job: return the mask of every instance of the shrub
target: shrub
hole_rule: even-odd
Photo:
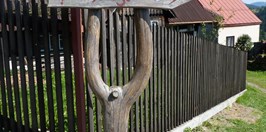
[[[236,49],[244,51],[248,51],[252,48],[253,44],[251,41],[251,39],[249,35],[245,34],[241,36],[237,39],[236,46],[235,45]]]

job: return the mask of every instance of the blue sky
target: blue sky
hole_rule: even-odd
[[[243,2],[248,4],[256,2],[266,2],[266,0],[242,0]]]

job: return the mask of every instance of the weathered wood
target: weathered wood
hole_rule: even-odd
[[[151,71],[152,63],[152,56],[153,52],[152,47],[152,40],[151,31],[149,25],[149,15],[147,9],[135,9],[135,15],[136,29],[138,33],[137,36],[137,60],[135,72],[130,82],[129,82],[124,86],[112,86],[110,87],[105,84],[100,75],[99,64],[99,54],[100,20],[101,10],[93,10],[89,11],[88,18],[88,28],[86,41],[85,48],[85,58],[87,67],[86,72],[88,79],[89,84],[91,88],[101,103],[103,108],[104,118],[104,131],[113,132],[123,132],[127,131],[129,114],[130,109],[133,104],[138,98],[141,94],[145,88],[149,79]]]
[[[150,8],[157,8],[172,9],[178,6],[190,1],[191,0],[78,0],[80,1],[74,0],[49,0],[49,6],[52,7],[66,7],[85,8],[95,9],[98,8],[106,8],[115,7],[115,8],[119,7],[123,7]]]

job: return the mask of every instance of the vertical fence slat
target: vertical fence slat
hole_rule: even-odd
[[[108,46],[109,54],[109,62],[110,68],[109,66],[110,76],[109,74],[110,78],[110,86],[112,86],[114,82],[114,41],[113,26],[114,28],[113,14],[112,10],[109,9],[108,12],[108,32],[109,46],[108,44],[109,48]]]
[[[172,117],[171,121],[171,125],[170,129],[173,129],[175,125],[175,110],[174,108],[176,100],[175,99],[175,89],[176,91],[174,78],[175,72],[174,67],[175,63],[174,59],[176,51],[175,53],[175,42],[174,31],[172,27],[171,32],[171,41],[172,39],[171,44],[171,93],[170,91],[172,100],[171,105],[171,117]]]
[[[162,94],[162,67],[161,63],[162,65],[162,45],[161,47],[162,43],[162,39],[161,34],[162,36],[161,32],[162,34],[162,28],[157,26],[158,31],[157,32],[158,43],[157,46],[157,73],[158,77],[157,81],[158,91],[157,97],[158,101],[156,102],[158,102],[157,109],[158,113],[157,115],[158,131],[160,132],[161,130],[161,126],[162,122],[161,113],[161,108],[162,104],[161,100]]]
[[[127,24],[127,20],[125,15],[123,15],[122,18],[122,24],[120,25],[124,25],[122,27],[122,70],[123,68],[122,74],[123,86],[127,81],[127,75],[126,77],[127,69],[127,53],[126,55],[127,51],[127,27],[128,29]]]
[[[61,8],[62,16],[62,27],[64,27],[62,31],[63,43],[64,60],[65,76],[65,89],[66,97],[62,97],[65,98],[66,98],[66,102],[65,102],[64,101],[62,105],[66,105],[64,104],[66,103],[67,107],[66,109],[67,113],[67,120],[68,126],[66,127],[70,130],[67,131],[74,131],[75,129],[75,127],[74,122],[75,124],[74,117],[74,101],[75,103],[74,96],[73,82],[72,57],[72,52],[73,54],[71,43],[71,32],[69,18],[69,9],[67,8],[63,8],[62,10]],[[64,118],[66,117],[64,115],[60,115]],[[59,57],[60,63],[61,61]],[[64,111],[65,111],[64,107],[63,110]],[[65,125],[64,123],[63,126]]]
[[[166,79],[165,73],[166,75],[165,71],[166,67],[165,69],[166,65],[165,60],[165,48],[166,50],[165,41],[165,28],[162,28],[162,64],[161,62],[162,66],[162,107],[161,105],[162,109],[162,130],[166,130],[165,127],[165,118],[166,120],[165,109],[166,108],[165,105],[166,103],[165,96],[166,98],[165,93],[165,85],[166,87],[165,83]]]
[[[158,88],[158,73],[157,75],[158,65],[155,64],[158,64],[158,45],[157,47],[158,43],[158,38],[157,34],[158,30],[156,25],[153,25],[153,35],[154,39],[153,37],[154,42],[152,43],[154,43],[153,47],[154,51],[153,56],[153,86],[155,86],[151,89],[153,89],[153,97],[151,103],[154,103],[152,104],[151,121],[153,122],[150,122],[150,130],[151,132],[155,132],[158,131],[157,126],[157,110],[158,100],[157,96],[158,98],[158,92],[157,94]]]
[[[174,47],[173,50],[173,71],[174,75],[173,76],[173,80],[172,80],[174,83],[174,90],[173,92],[174,100],[173,104],[174,102],[173,110],[174,112],[173,117],[174,115],[173,120],[174,120],[173,124],[173,128],[174,127],[178,125],[177,122],[177,109],[178,111],[177,107],[178,97],[177,98],[178,94],[177,92],[178,90],[177,84],[179,83],[177,79],[177,68],[176,70],[177,62],[177,47],[178,43],[177,34],[176,30],[173,30],[173,40],[174,38],[173,47]]]
[[[16,113],[12,113],[13,115],[15,114],[16,118],[15,121],[16,119],[17,126],[12,126],[14,125],[13,123],[11,127],[15,127],[11,130],[21,131],[21,111],[19,92],[18,79],[17,62],[16,54],[17,52],[17,48],[15,35],[14,28],[14,24],[13,9],[14,9],[12,1],[8,0],[7,0],[8,14],[8,20],[9,40],[10,52],[11,60],[12,74],[12,78],[13,80],[11,85],[13,85],[12,93],[13,91],[14,93],[15,99],[12,98],[12,101],[15,102],[15,112]]]
[[[57,111],[59,122],[59,130],[62,130],[62,126],[63,126],[62,122],[63,114],[63,103],[62,88],[61,75],[60,60],[60,56],[58,46],[59,46],[58,41],[58,33],[56,29],[57,29],[57,8],[52,8],[50,9],[51,13],[51,28],[52,32],[51,41],[51,47],[53,48],[54,54],[53,58],[54,60],[54,68],[56,92],[56,99],[57,107]],[[64,45],[64,49],[68,46]],[[64,38],[66,37],[64,36],[63,36]],[[65,52],[64,54],[66,54]]]
[[[42,131],[46,131],[46,125],[44,100],[44,96],[43,79],[42,61],[41,52],[41,44],[44,45],[44,49],[45,67],[46,87],[52,89],[51,66],[50,48],[49,41],[48,24],[47,5],[45,5],[44,1],[41,1],[41,6],[42,7],[38,7],[38,1],[34,1],[36,2],[34,8],[33,12],[34,12],[37,22],[38,22],[39,13],[38,15],[39,8],[41,9],[42,20],[41,23],[41,28],[38,28],[39,24],[40,23],[37,23],[33,26],[35,26],[35,35],[37,35],[33,37],[37,37],[34,44],[35,46],[34,55],[35,53],[36,69],[37,83],[38,91],[39,111],[39,116],[41,129]],[[38,41],[39,33],[39,31],[42,31],[42,40],[40,41]]]
[[[4,52],[4,58],[5,66],[6,80],[7,88],[8,106],[8,110],[10,121],[10,126],[12,131],[15,131],[14,111],[13,96],[12,92],[11,75],[10,67],[9,63],[10,59],[10,48],[9,46],[10,42],[9,37],[11,36],[8,36],[7,28],[8,27],[4,26],[2,27],[3,37],[4,46],[3,44]],[[8,24],[6,20],[7,20],[6,12],[5,14],[4,12],[2,15],[2,21],[3,25],[4,25]],[[10,9],[6,9],[8,10],[8,14],[10,14]],[[10,4],[7,4],[8,8],[10,8]],[[3,11],[5,12],[5,10]],[[9,19],[9,16],[8,17]]]
[[[148,131],[154,131],[154,126],[156,126],[155,123],[156,117],[155,112],[156,114],[156,92],[157,86],[155,80],[156,82],[156,67],[157,69],[156,64],[156,51],[157,53],[156,46],[157,46],[156,43],[157,43],[156,36],[156,26],[154,25],[152,25],[152,31],[153,35],[152,33],[153,41],[153,60],[152,67],[153,65],[152,72],[152,82],[151,80],[152,86],[150,86],[149,97],[150,95],[150,102],[149,102],[150,107],[149,118],[150,116],[149,121],[150,121],[149,124],[149,129],[146,130]]]
[[[76,113],[74,109],[74,111],[77,115],[77,130],[80,131],[86,131],[86,121],[85,100],[85,92],[84,85],[85,87],[84,80],[84,66],[83,57],[84,59],[83,52],[83,46],[82,25],[82,13],[81,9],[71,9],[71,22],[72,40],[72,44],[74,64],[74,69],[75,87],[76,95],[75,93],[76,99]],[[92,118],[91,114],[92,110],[91,91],[88,90],[87,96],[88,100],[88,111],[89,119],[88,117],[89,123]],[[75,128],[74,115],[70,116],[68,116],[68,131],[75,131]],[[93,125],[89,124],[89,128],[90,130]],[[84,17],[88,14],[84,13]],[[60,58],[56,58],[59,59],[60,61]],[[86,88],[89,89],[89,87]]]
[[[19,43],[18,44],[19,63],[20,73],[20,80],[22,96],[22,106],[24,113],[23,111],[24,123],[27,122],[28,122],[28,104],[27,97],[24,96],[26,95],[22,93],[25,93],[26,91],[27,84],[26,86],[25,66],[24,57],[25,55],[24,50],[25,52],[24,46],[22,30],[22,25],[21,12],[21,8],[20,8],[22,3],[19,2],[21,1],[16,1],[16,16],[17,34],[17,39]]]
[[[165,101],[165,106],[164,104],[165,110],[165,114],[164,118],[165,124],[164,122],[165,126],[165,130],[168,130],[168,123],[169,123],[168,118],[168,114],[169,110],[168,112],[169,101],[168,99],[170,98],[168,96],[169,92],[168,94],[169,88],[169,80],[168,65],[169,45],[168,34],[169,36],[168,28],[165,28],[165,48],[164,48],[165,50],[164,55],[165,53],[164,59],[165,57],[165,63],[164,61],[165,65],[165,88],[164,86],[165,91],[164,95]]]
[[[34,77],[30,77],[29,82],[33,84],[30,85],[30,91],[31,109],[32,127],[33,131],[37,131],[38,127],[37,118],[37,114],[36,101],[31,101],[36,99],[35,90],[34,73],[34,64],[32,68],[29,69],[32,71],[29,71],[29,76],[33,76]],[[38,29],[38,3],[36,1],[32,1],[32,16],[33,20],[32,31],[33,29],[32,37],[32,41],[34,53],[35,57],[39,52],[39,48],[38,39],[39,36],[37,35],[39,34]],[[33,58],[31,51],[30,51],[32,47],[28,49],[30,50],[28,51],[31,58],[30,57],[31,61],[30,59],[31,62]],[[41,63],[36,63],[40,61],[38,61],[37,62],[35,58],[36,66]],[[38,59],[41,59],[39,54]],[[49,81],[46,77],[47,82]],[[32,62],[29,63],[32,64]]]
[[[181,123],[183,123],[185,119],[185,97],[187,97],[183,94],[185,94],[185,75],[184,77],[185,71],[185,36],[186,35],[182,34],[182,38],[180,39],[182,39],[181,44],[182,45],[181,50],[181,70],[182,68],[181,73],[181,92],[182,90],[181,95],[181,113],[180,115],[181,119]]]
[[[129,26],[128,31],[128,78],[130,79],[132,76],[132,69],[133,65],[132,64],[134,60],[132,60],[133,58],[133,35],[134,31],[132,30],[134,30],[133,25],[133,20],[130,16],[128,19],[128,28]],[[131,109],[130,114],[130,131],[133,132],[134,130],[134,105]]]
[[[43,72],[42,67],[42,59],[40,51],[41,50],[40,45],[45,43],[46,45],[48,39],[47,35],[42,35],[42,38],[45,38],[41,41],[40,42],[38,38],[40,35],[38,31],[42,28],[37,27],[39,26],[38,19],[38,3],[34,3],[34,7],[32,7],[34,19],[37,21],[35,23],[34,21],[33,27],[34,31],[33,40],[34,47],[32,48],[34,49],[35,63],[36,64],[35,67],[37,82],[37,86],[38,104],[40,104],[36,107],[39,107],[39,117],[36,117],[39,119],[40,125],[41,130],[46,130],[46,129],[45,110],[44,105],[43,79],[42,72]],[[36,2],[35,0],[34,2]]]
[[[6,84],[4,79],[5,75],[5,69],[6,63],[4,62],[6,58],[5,48],[4,47],[7,42],[7,35],[5,25],[2,29],[1,37],[0,54],[0,61],[1,66],[0,69],[1,87],[2,107],[3,118],[2,118],[4,122],[3,124],[4,126],[4,131],[8,131],[8,125],[7,121],[8,115],[7,109],[8,109],[7,105],[8,103],[6,99],[7,96],[6,89],[7,84]],[[6,21],[5,12],[4,0],[2,0],[0,4],[0,14],[1,18],[0,18],[2,26],[6,24],[5,19]]]
[[[115,15],[115,34],[116,38],[115,36],[116,52],[116,82],[117,80],[116,84],[119,85],[120,85],[120,79],[121,81],[120,76],[121,72],[120,65],[121,61],[120,52],[121,43],[120,32],[121,25],[120,27],[120,20],[118,12],[116,12]]]

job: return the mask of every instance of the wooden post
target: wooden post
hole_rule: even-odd
[[[134,74],[130,82],[123,86],[113,86],[109,87],[102,80],[99,68],[99,50],[100,28],[101,9],[93,9],[89,11],[88,16],[88,23],[86,35],[85,52],[86,72],[89,84],[91,88],[97,97],[100,101],[103,109],[104,117],[104,132],[126,132],[128,128],[128,123],[129,113],[130,109],[133,104],[138,98],[144,90],[148,82],[150,75],[152,67],[153,52],[152,41],[152,35],[149,23],[150,21],[148,9],[139,9],[135,8],[134,11],[134,16],[136,25],[137,35],[137,56],[136,69]]]
[[[81,9],[71,9],[72,25],[71,23],[72,29],[72,37],[73,35],[72,43],[74,58],[74,67],[75,77],[76,97],[77,102],[76,105],[77,115],[78,121],[77,119],[78,125],[78,131],[81,132],[85,132],[86,130],[86,126],[85,99],[84,81],[83,60],[83,55],[82,32],[82,28]]]

